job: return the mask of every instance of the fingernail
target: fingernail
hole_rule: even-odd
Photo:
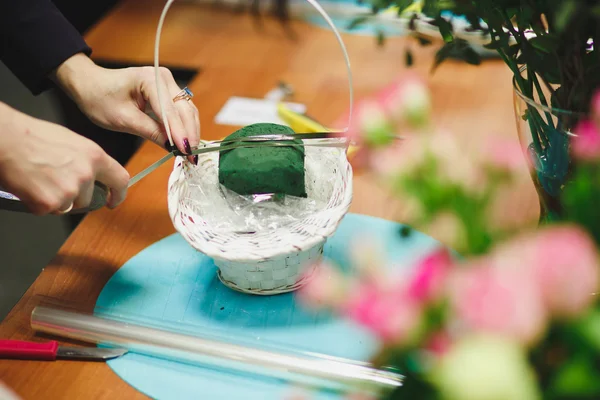
[[[192,151],[191,148],[190,144],[187,138],[186,137],[183,141],[184,147],[186,154],[191,154]]]
[[[193,161],[195,165],[198,165],[198,155],[194,155],[193,157]]]

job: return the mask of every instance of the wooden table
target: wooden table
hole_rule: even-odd
[[[162,38],[161,63],[203,69],[189,86],[195,94],[194,101],[200,111],[203,138],[211,139],[220,138],[232,131],[232,127],[216,125],[212,119],[230,96],[262,97],[282,79],[295,87],[295,100],[307,104],[309,114],[325,124],[333,123],[347,108],[347,86],[343,58],[331,31],[298,22],[292,25],[299,39],[291,42],[278,23],[267,21],[259,31],[251,17],[185,3],[175,3],[168,15]],[[123,263],[149,245],[175,232],[167,212],[166,187],[171,166],[169,162],[132,188],[125,203],[116,210],[103,209],[87,216],[0,326],[0,338],[32,339],[29,317],[33,304],[32,296],[40,294],[78,303],[83,309],[91,309],[104,284]],[[403,64],[405,47],[411,45],[414,49],[417,71],[428,79],[433,95],[437,122],[459,135],[505,135],[517,139],[512,107],[511,72],[498,60],[487,61],[479,67],[451,62],[444,65],[432,76],[428,75],[435,47],[422,48],[402,38],[389,39],[384,48],[378,48],[373,37],[343,35],[351,57],[357,98],[365,96],[388,84],[406,70]],[[0,361],[0,379],[25,399],[103,399],[127,399],[146,398],[120,379],[104,364],[75,362]],[[152,64],[155,29],[164,0],[131,0],[122,3],[86,35],[96,58]],[[355,176],[355,198],[351,212],[402,220],[405,210],[400,202],[391,202],[366,174]],[[147,142],[126,166],[133,175],[159,158],[164,151]],[[537,213],[538,208],[532,184],[525,193],[515,193],[514,207]]]

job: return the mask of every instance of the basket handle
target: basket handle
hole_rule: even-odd
[[[164,22],[169,9],[175,0],[167,0],[161,14],[156,32],[154,62],[156,85],[157,92],[162,119],[168,138],[170,145],[174,146],[166,111],[164,94],[162,92],[161,85],[162,83],[159,71],[159,57],[160,39]],[[347,70],[349,97],[349,109],[347,126],[342,130],[346,133],[349,130],[352,120],[354,98],[352,73],[349,58],[346,47],[334,23],[326,12],[316,0],[307,0],[321,15],[332,29],[341,48],[344,57]]]

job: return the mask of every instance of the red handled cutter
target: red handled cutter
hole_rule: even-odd
[[[13,340],[0,340],[0,359],[36,360],[45,361],[54,361],[58,359],[64,359],[88,361],[103,361],[119,357],[125,354],[128,350],[113,348],[81,347],[70,347],[60,346],[57,341],[51,341],[43,343]]]

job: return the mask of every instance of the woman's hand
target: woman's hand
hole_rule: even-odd
[[[128,172],[115,160],[109,156],[95,143],[61,126],[31,117],[0,103],[0,185],[22,200],[35,215],[42,215],[53,213],[60,214],[71,207],[75,209],[88,206],[92,198],[95,180],[104,183],[110,190],[107,207],[114,208],[125,199],[129,177]]]
[[[154,67],[127,68],[121,69],[106,69],[98,66],[84,54],[77,54],[66,61],[55,71],[54,78],[71,97],[88,118],[98,125],[106,129],[138,135],[154,142],[163,148],[169,142],[164,126],[157,93]],[[168,122],[175,146],[184,153],[190,153],[191,147],[199,144],[200,132],[200,124],[197,109],[191,101],[181,101],[173,102],[172,99],[181,91],[169,70],[161,68],[162,93],[169,98],[165,105]],[[147,108],[151,109],[160,123],[145,113]],[[190,156],[188,160],[197,163],[197,157]]]

